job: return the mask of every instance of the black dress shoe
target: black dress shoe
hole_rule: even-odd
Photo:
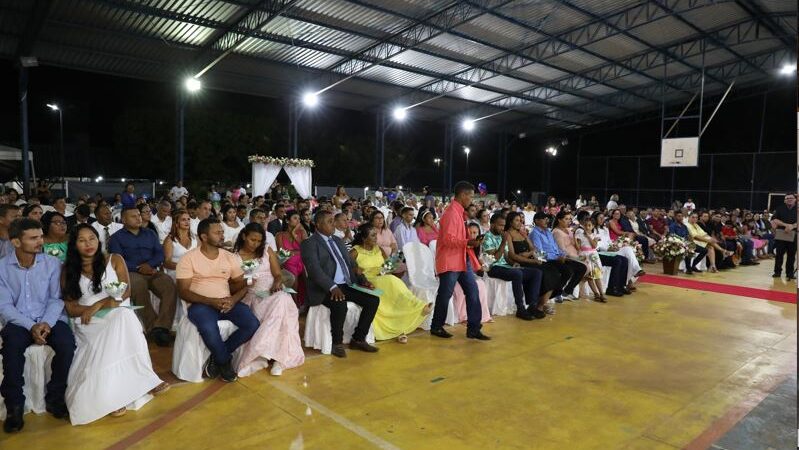
[[[480,331],[479,330],[475,332],[467,332],[466,338],[470,339],[474,339],[486,341],[491,339],[489,336],[485,335]]]
[[[606,294],[611,296],[618,297],[622,297],[624,294],[624,292],[620,290],[616,289],[608,289],[606,292]]]
[[[454,336],[443,328],[439,328],[437,329],[432,329],[430,330],[430,334],[441,338],[450,338]]]
[[[625,287],[622,291],[624,295],[631,295],[632,293],[633,292],[629,289]]]
[[[56,402],[46,403],[46,411],[53,415],[56,419],[66,419],[69,415],[67,407],[65,402],[61,401],[62,402]]]
[[[205,363],[203,367],[203,376],[210,379],[216,379],[220,374],[220,369],[218,365],[213,361],[213,356],[209,356]]]
[[[524,309],[518,309],[516,313],[516,317],[526,321],[530,321],[535,319],[531,313]]]
[[[331,353],[334,356],[341,358],[346,358],[347,356],[344,345],[342,344],[334,344]]]
[[[790,275],[786,277],[786,279],[787,281],[796,280],[796,277]]]
[[[13,406],[7,407],[7,416],[4,422],[3,428],[5,433],[12,433],[16,432],[21,431],[24,426],[23,414],[24,412],[24,407],[20,405],[21,406]]]
[[[779,278],[781,277],[781,273],[776,272],[772,274],[772,277],[775,278]]]
[[[169,331],[164,328],[153,328],[150,333],[151,336],[156,345],[160,347],[170,347],[173,341],[173,338]]]
[[[546,313],[543,311],[539,310],[534,306],[530,306],[527,310],[529,314],[535,318],[536,319],[541,319],[546,317]]]
[[[349,345],[350,349],[360,350],[366,352],[371,353],[375,353],[380,350],[376,347],[371,345],[365,341],[360,341],[352,340]]]

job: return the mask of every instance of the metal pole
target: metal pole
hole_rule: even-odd
[[[705,56],[706,44],[704,38],[701,43],[702,49],[702,72],[701,77],[700,100],[699,106],[698,133],[698,137],[701,137],[702,131],[703,105],[704,94],[705,78]]]
[[[28,118],[27,92],[28,88],[28,72],[26,67],[20,67],[19,80],[19,97],[21,117],[22,164],[23,170],[23,189],[26,196],[30,196],[29,153]]]
[[[292,143],[291,152],[293,158],[298,158],[298,133],[299,109],[298,105],[296,100],[291,102],[290,111],[291,142]]]
[[[580,161],[582,142],[582,133],[578,137],[577,161],[576,170],[576,182],[575,187],[576,185],[575,200],[580,194]]]
[[[65,163],[64,144],[63,121],[63,112],[61,107],[58,111],[59,115],[59,137],[60,159],[61,176],[62,182],[65,178]]]
[[[676,169],[672,168],[671,180],[670,197],[670,202],[673,203],[675,199],[674,196],[675,177],[676,173]]]
[[[450,137],[450,125],[445,123],[444,134],[444,145],[442,162],[444,165],[443,170],[441,170],[442,180],[442,199],[447,190],[447,184],[448,177],[447,173],[448,167],[448,152]],[[441,168],[441,162],[438,167]]]
[[[450,193],[453,184],[454,160],[455,134],[454,128],[450,125],[450,136],[448,152],[447,172],[448,172],[447,184],[446,189],[447,193]]]

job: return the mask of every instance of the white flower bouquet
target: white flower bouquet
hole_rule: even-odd
[[[241,268],[244,272],[244,277],[247,281],[247,285],[252,285],[253,283],[254,273],[260,265],[257,260],[246,260],[241,262]]]
[[[487,251],[483,251],[485,252],[481,252],[479,259],[483,266],[485,266],[489,268],[496,262],[496,257]]]
[[[615,252],[619,251],[622,247],[630,247],[635,250],[636,258],[639,262],[643,262],[644,258],[643,250],[640,243],[639,243],[634,239],[626,235],[622,235],[617,237],[615,241],[611,242],[608,248],[608,251]]]
[[[392,273],[395,270],[396,266],[396,262],[394,258],[389,258],[389,259],[385,261],[381,267],[380,271],[380,275],[384,275]]]
[[[277,255],[281,263],[282,263],[291,257],[292,255],[291,251],[283,248],[282,248],[278,250]]]
[[[115,299],[121,299],[129,284],[121,281],[114,281],[104,284],[104,290],[106,294]]]
[[[63,253],[61,249],[54,247],[50,248],[46,251],[46,255],[47,254],[54,257],[59,258],[61,257]]]

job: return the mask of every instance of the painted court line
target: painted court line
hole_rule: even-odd
[[[795,293],[770,290],[716,283],[704,281],[692,280],[670,276],[646,274],[640,278],[642,282],[695,290],[720,293],[765,300],[796,304],[797,300]]]
[[[270,381],[271,385],[280,391],[300,402],[304,403],[316,411],[320,413],[362,438],[366,440],[378,448],[386,450],[400,450],[398,447],[370,432],[361,426],[338,414],[312,399],[293,389],[284,383],[274,381]]]
[[[223,388],[227,384],[217,381],[212,383],[206,388],[188,400],[168,412],[153,422],[143,427],[114,444],[108,447],[107,450],[117,450],[126,449],[138,443],[153,433],[192,409]]]
[[[682,449],[685,450],[704,450],[709,448],[712,444],[720,439],[726,434],[756,407],[790,376],[792,370],[790,365],[783,367],[782,373],[775,377],[763,383],[756,389],[751,390],[744,399],[738,404],[729,409],[726,414],[715,421],[702,433]]]

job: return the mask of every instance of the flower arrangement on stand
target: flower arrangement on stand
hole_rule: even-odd
[[[304,159],[281,157],[276,157],[256,155],[251,155],[247,158],[249,163],[259,163],[283,166],[304,167],[309,167],[311,168],[316,167],[314,161],[309,159]]]
[[[676,275],[678,271],[680,261],[689,255],[695,253],[695,244],[686,240],[679,236],[674,234],[669,234],[655,244],[652,248],[653,252],[658,256],[662,258],[663,264],[664,274]]]
[[[608,251],[614,252],[618,251],[623,247],[630,247],[635,250],[636,258],[639,262],[643,262],[645,258],[642,247],[636,240],[626,235],[622,235],[617,237],[618,238],[609,244]]]

